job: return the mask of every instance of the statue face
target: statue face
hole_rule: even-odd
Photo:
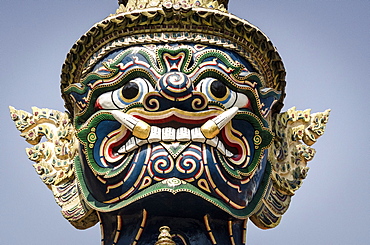
[[[106,55],[82,81],[67,88],[66,92],[75,102],[74,123],[80,145],[80,158],[75,160],[76,171],[83,193],[90,204],[97,210],[106,211],[118,210],[146,197],[160,192],[188,193],[192,196],[196,196],[235,217],[247,217],[254,208],[264,191],[266,180],[270,173],[270,167],[267,161],[267,148],[271,143],[273,138],[267,118],[273,103],[280,97],[276,91],[264,87],[263,80],[248,62],[236,53],[221,48],[199,44],[174,44],[158,45],[151,44],[120,49]]]

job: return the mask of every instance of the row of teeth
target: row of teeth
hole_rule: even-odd
[[[151,126],[150,131],[149,137],[146,139],[141,139],[134,136],[129,139],[118,151],[118,153],[122,154],[130,152],[145,144],[159,142],[190,142],[188,141],[204,143],[216,148],[219,152],[227,157],[231,157],[234,155],[225,148],[224,144],[216,137],[209,139],[205,138],[200,129],[201,128],[196,128],[190,129],[183,127],[177,129],[169,127],[161,128],[155,126]]]

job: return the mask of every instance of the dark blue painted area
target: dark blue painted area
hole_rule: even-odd
[[[201,108],[203,107],[204,108],[207,102],[204,97],[199,95],[199,94],[194,93],[189,99],[182,101],[175,101],[167,99],[163,97],[159,94],[152,94],[146,97],[146,100],[144,101],[143,102],[147,108],[154,109],[155,107],[149,103],[151,99],[156,99],[159,103],[159,107],[156,111],[163,111],[171,108],[175,108],[191,112],[199,111],[197,108]],[[195,100],[199,100],[196,108],[193,107],[193,103],[191,103]]]
[[[236,61],[238,61],[243,65],[245,66],[248,71],[252,72],[256,72],[256,71],[250,63],[244,58],[237,53],[221,47],[215,46],[210,46],[210,48],[213,48],[222,51],[226,53],[232,58]]]
[[[87,96],[88,92],[91,89],[83,89],[85,90],[81,93],[75,92],[70,92],[70,95],[73,96],[74,100],[78,102],[80,101],[84,104],[86,104],[85,100]],[[97,81],[95,80],[91,81],[93,82]]]
[[[268,161],[268,150],[264,150],[263,154],[264,154],[256,171],[252,179],[253,182],[257,189],[256,190],[257,192],[258,188],[264,188],[264,186],[261,186],[261,184],[265,176],[265,174],[269,174],[270,173],[266,173],[266,168],[267,164],[271,164]],[[249,201],[253,198],[252,197],[248,195],[247,197]]]
[[[256,72],[256,71],[248,61],[237,53],[221,47],[209,45],[204,49],[216,49],[224,52],[230,56],[233,59],[240,62],[240,63],[246,67],[248,71],[252,72]],[[94,70],[102,66],[103,62],[107,62],[108,60],[116,58],[116,56],[123,52],[125,50],[135,47],[144,47],[140,45],[136,45],[138,46],[131,46],[127,48],[118,49],[111,52],[98,62],[96,64],[93,69]],[[134,52],[134,53],[129,54],[122,59],[122,63],[125,64],[131,61],[133,56],[137,57],[142,61],[147,60],[145,57],[138,53]],[[170,46],[171,48],[182,47],[180,46],[184,44],[171,43],[171,44],[166,43],[165,45]],[[185,43],[191,47],[198,45],[197,43]],[[214,58],[210,57],[205,60],[206,61],[210,61]],[[158,46],[163,45],[165,44],[156,44]],[[175,63],[175,61],[172,62]]]
[[[270,90],[270,91],[265,94],[264,94],[260,92],[259,95],[260,100],[262,105],[261,111],[263,111],[267,109],[270,110],[270,109],[275,102],[280,99],[281,96],[282,95],[274,90]]]
[[[256,130],[251,123],[245,120],[232,119],[232,124],[233,128],[242,133],[242,134],[247,141],[249,145],[250,152],[248,153],[249,157],[250,155],[251,161],[248,165],[252,162],[254,157],[256,157],[255,154],[255,149],[254,145],[253,138],[255,135],[255,130]]]
[[[111,178],[104,178],[104,176],[100,176],[107,182],[104,184],[98,180],[95,175],[85,175],[89,176],[86,180],[87,185],[91,193],[94,197],[98,201],[102,202],[113,199],[120,196],[128,191],[135,183],[139,176],[143,166],[147,164],[144,160],[149,153],[147,152],[148,148],[145,144],[139,151],[135,151],[131,154],[140,154],[134,157],[138,159],[129,163],[125,170],[118,174],[118,175]],[[117,187],[109,189],[109,191],[107,194],[107,187],[110,185],[114,185],[124,180],[127,176],[128,177],[124,183],[124,184]],[[85,166],[84,169],[89,168],[89,166]],[[132,172],[129,171],[133,168]],[[136,190],[132,193],[135,194]],[[86,171],[90,173],[90,170]]]
[[[105,198],[106,186],[97,179],[95,174],[90,167],[90,166],[87,161],[87,156],[83,156],[85,155],[84,154],[82,150],[81,153],[83,157],[79,158],[81,159],[81,166],[83,173],[83,177],[85,181],[87,187],[89,191],[89,195],[91,195],[97,200],[105,200]]]
[[[214,182],[219,190],[223,193],[231,200],[236,203],[240,205],[247,205],[251,202],[258,190],[263,180],[267,162],[267,156],[265,156],[257,167],[257,169],[250,181],[245,184],[241,184],[240,181],[230,176],[225,170],[220,163],[219,157],[216,157],[216,162],[213,161],[210,152],[213,151],[216,156],[216,150],[207,146],[208,155],[207,162]],[[216,169],[216,164],[220,168],[223,175],[230,183],[240,186],[240,190],[232,187],[226,184],[224,180]],[[212,194],[220,199],[220,197],[215,193]]]
[[[100,122],[96,128],[96,131],[97,139],[93,149],[93,153],[95,162],[101,167],[105,168],[105,167],[101,161],[101,157],[103,157],[104,156],[100,156],[100,150],[102,142],[107,136],[107,135],[121,127],[121,124],[117,121],[110,121],[107,120]],[[118,163],[113,166],[109,167],[113,167],[119,164],[120,163]]]
[[[128,48],[123,48],[125,49],[118,49],[111,52],[105,56],[104,57],[104,58],[100,60],[100,61],[96,63],[92,70],[95,70],[103,66],[102,64],[105,62],[106,62],[111,59],[113,59],[118,55],[124,50]],[[131,47],[133,47],[132,45]]]

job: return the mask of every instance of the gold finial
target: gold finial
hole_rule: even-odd
[[[172,239],[170,232],[170,228],[167,226],[163,226],[159,228],[160,233],[158,237],[158,241],[154,244],[157,245],[176,245],[176,244]]]
[[[195,7],[220,10],[220,11],[227,12],[227,7],[229,0],[118,0],[119,7],[116,14],[120,13],[129,12],[136,10],[142,10],[150,8],[162,7],[169,8],[190,8]]]

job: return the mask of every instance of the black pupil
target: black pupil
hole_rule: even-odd
[[[139,90],[139,89],[138,85],[134,82],[129,82],[122,88],[121,92],[122,96],[127,99],[133,99],[138,94]]]
[[[211,88],[210,88],[213,95],[218,98],[222,98],[226,95],[227,91],[227,89],[225,85],[221,82],[217,80],[214,80],[211,84]]]

